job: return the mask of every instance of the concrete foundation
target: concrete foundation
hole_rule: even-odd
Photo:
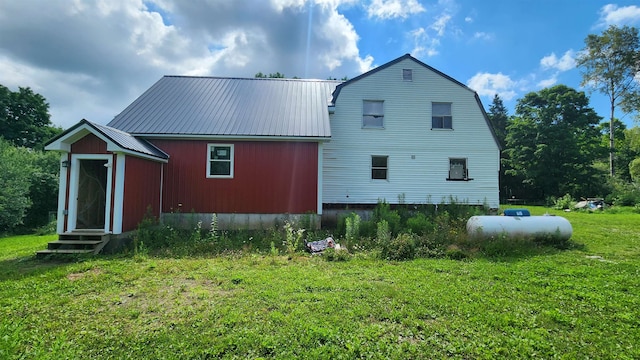
[[[267,229],[277,225],[283,225],[286,220],[299,226],[312,229],[316,229],[320,228],[320,215],[313,214],[228,214],[216,214],[217,220],[217,225],[220,230],[228,230],[247,229],[252,230]],[[195,228],[200,221],[202,229],[210,229],[213,215],[212,213],[163,213],[160,218],[163,223],[182,228]]]

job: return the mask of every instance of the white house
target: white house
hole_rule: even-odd
[[[381,198],[390,203],[439,203],[453,201],[471,204],[485,204],[493,208],[499,207],[499,146],[478,95],[470,88],[407,54],[337,86],[334,92],[330,109],[331,140],[323,144],[322,200],[325,206],[336,204],[374,204]]]

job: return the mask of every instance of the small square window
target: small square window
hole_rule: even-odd
[[[363,100],[363,113],[362,128],[384,128],[384,101]]]
[[[468,180],[468,176],[467,159],[465,158],[449,158],[449,175],[448,180]]]
[[[221,144],[209,144],[208,147],[207,176],[211,178],[233,178],[233,163],[234,155],[233,153],[234,149],[233,145]]]
[[[371,156],[371,178],[373,179],[388,180],[388,156]]]
[[[452,129],[452,118],[451,103],[432,103],[432,129]]]
[[[403,81],[412,81],[412,69],[403,69]]]

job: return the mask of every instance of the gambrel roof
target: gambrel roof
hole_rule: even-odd
[[[157,82],[110,122],[108,126],[136,136],[152,137],[157,136],[172,136],[283,137],[331,138],[328,108],[332,93],[340,81],[321,80],[203,77],[181,76],[165,76]]]

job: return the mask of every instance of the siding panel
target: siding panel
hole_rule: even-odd
[[[177,211],[203,213],[259,213],[270,214],[287,213],[298,214],[317,211],[318,144],[314,142],[222,142],[170,140],[153,140],[154,144],[170,155],[170,160],[166,166],[163,199],[163,212]],[[207,145],[211,143],[234,144],[234,178],[206,178]]]
[[[323,203],[374,203],[381,199],[397,204],[399,195],[403,194],[406,203],[436,203],[447,201],[451,197],[474,204],[486,203],[498,207],[498,195],[499,149],[476,101],[474,92],[438,74],[411,60],[407,59],[343,87],[335,105],[335,113],[331,116],[332,140],[324,146]],[[362,129],[362,100],[384,100],[384,129]],[[452,102],[453,130],[431,130],[431,106],[431,102]],[[447,181],[450,157],[463,157],[468,159],[470,181]],[[370,180],[371,155],[389,155],[388,180]],[[413,82],[402,81],[402,69],[413,69]]]
[[[125,177],[124,192],[123,215],[123,231],[127,231],[134,230],[143,219],[148,207],[151,207],[154,216],[159,216],[161,176],[161,168],[163,164],[131,156],[127,156],[125,162]]]

